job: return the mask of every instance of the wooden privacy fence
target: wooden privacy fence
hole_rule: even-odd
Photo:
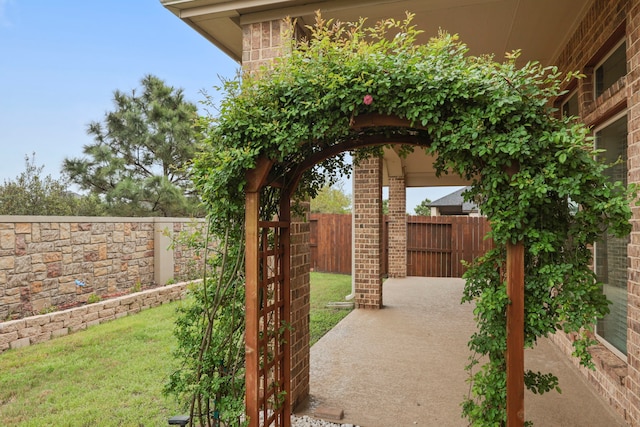
[[[407,221],[407,275],[412,276],[435,277],[461,277],[466,269],[461,261],[470,262],[477,257],[483,254],[492,247],[492,242],[484,237],[489,230],[489,224],[487,219],[483,217],[455,216],[440,216],[432,217],[408,216]]]
[[[352,218],[350,214],[330,214],[312,213],[310,216],[310,239],[311,261],[311,270],[316,271],[346,274],[351,274],[352,260],[352,249],[351,245],[352,237]]]
[[[493,244],[491,240],[484,237],[490,229],[488,220],[484,217],[450,216],[427,217],[421,216],[407,216],[407,275],[427,277],[461,277],[465,270],[462,261],[470,262],[475,258],[485,253]],[[310,214],[311,228],[310,244],[311,248],[311,268],[315,271],[351,274],[351,242],[352,232],[350,214]],[[383,274],[388,271],[388,221],[385,219],[383,229]]]

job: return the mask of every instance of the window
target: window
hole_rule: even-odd
[[[627,247],[630,237],[618,238],[612,235],[605,235],[595,244],[595,270],[598,280],[603,283],[603,292],[612,303],[609,307],[611,312],[597,322],[596,332],[601,338],[625,356],[627,352]],[[620,159],[621,161],[606,171],[611,180],[627,182],[627,116],[617,117],[596,131],[595,136],[596,148],[607,150],[600,154],[602,160],[608,163],[613,163]]]
[[[579,116],[577,90],[574,90],[561,105],[561,111],[563,116]]]
[[[595,98],[599,97],[602,93],[610,87],[622,77],[627,74],[626,59],[626,44],[623,39],[608,55],[603,61],[596,66],[595,71]]]

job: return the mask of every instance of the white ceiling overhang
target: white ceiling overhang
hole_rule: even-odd
[[[439,29],[458,34],[469,47],[471,55],[494,54],[500,59],[506,52],[521,48],[524,60],[537,60],[547,64],[554,59],[582,18],[591,0],[323,0],[160,0],[162,5],[236,60],[240,60],[242,52],[242,25],[290,16],[300,19],[306,24],[313,23],[315,10],[320,10],[327,18],[337,18],[344,21],[366,17],[372,22],[389,17],[403,19],[407,10],[416,14],[414,23],[425,31],[424,39],[435,35]]]
[[[425,153],[423,149],[419,147],[415,147],[414,151],[405,156],[399,155],[400,147],[397,145],[384,148],[383,167],[383,185],[387,186],[389,177],[404,177],[406,187],[448,186],[464,186],[470,183],[459,176],[451,173],[437,177],[433,167],[434,157]]]

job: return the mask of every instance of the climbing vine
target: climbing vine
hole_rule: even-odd
[[[572,118],[558,117],[550,102],[561,94],[564,83],[579,76],[533,62],[518,66],[518,51],[499,61],[489,56],[473,57],[455,35],[443,34],[419,44],[420,31],[412,25],[410,13],[404,21],[386,20],[369,27],[364,20],[348,23],[325,21],[319,15],[306,40],[297,41],[268,69],[224,82],[221,88],[225,95],[216,116],[201,118],[202,149],[194,164],[195,181],[209,212],[211,235],[224,242],[211,267],[207,294],[223,296],[215,304],[202,290],[178,325],[184,370],[175,374],[174,388],[220,402],[225,399],[231,409],[241,407],[241,326],[238,322],[243,302],[243,231],[246,172],[254,168],[261,157],[274,161],[268,180],[285,187],[299,180],[298,194],[312,196],[324,185],[350,172],[342,151],[325,160],[320,154],[329,148],[344,145],[357,160],[380,153],[380,146],[364,148],[368,141],[411,141],[401,151],[420,149],[436,156],[435,167],[439,175],[455,173],[473,182],[466,197],[475,201],[491,222],[495,248],[469,266],[463,300],[474,304],[478,331],[470,338],[470,393],[462,404],[462,413],[474,426],[504,425],[506,417],[506,295],[504,274],[507,242],[525,242],[525,347],[533,347],[537,339],[561,330],[574,334],[574,354],[589,367],[593,323],[607,312],[607,302],[592,271],[590,246],[604,233],[629,234],[631,190],[604,177],[607,165],[597,162],[589,130]],[[364,114],[392,115],[408,121],[410,126],[357,128],[352,124]],[[526,372],[525,384],[539,394],[557,388],[557,378],[552,374]],[[261,217],[266,220],[278,214],[279,189],[267,186],[262,193]],[[233,364],[219,355],[234,353]],[[315,166],[304,163],[317,157]],[[224,267],[232,259],[233,268]]]

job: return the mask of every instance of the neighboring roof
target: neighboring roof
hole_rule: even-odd
[[[436,207],[440,208],[447,207],[462,207],[462,212],[466,213],[479,210],[476,204],[471,202],[466,202],[462,194],[470,187],[465,187],[461,189],[449,194],[430,203],[429,207]]]

